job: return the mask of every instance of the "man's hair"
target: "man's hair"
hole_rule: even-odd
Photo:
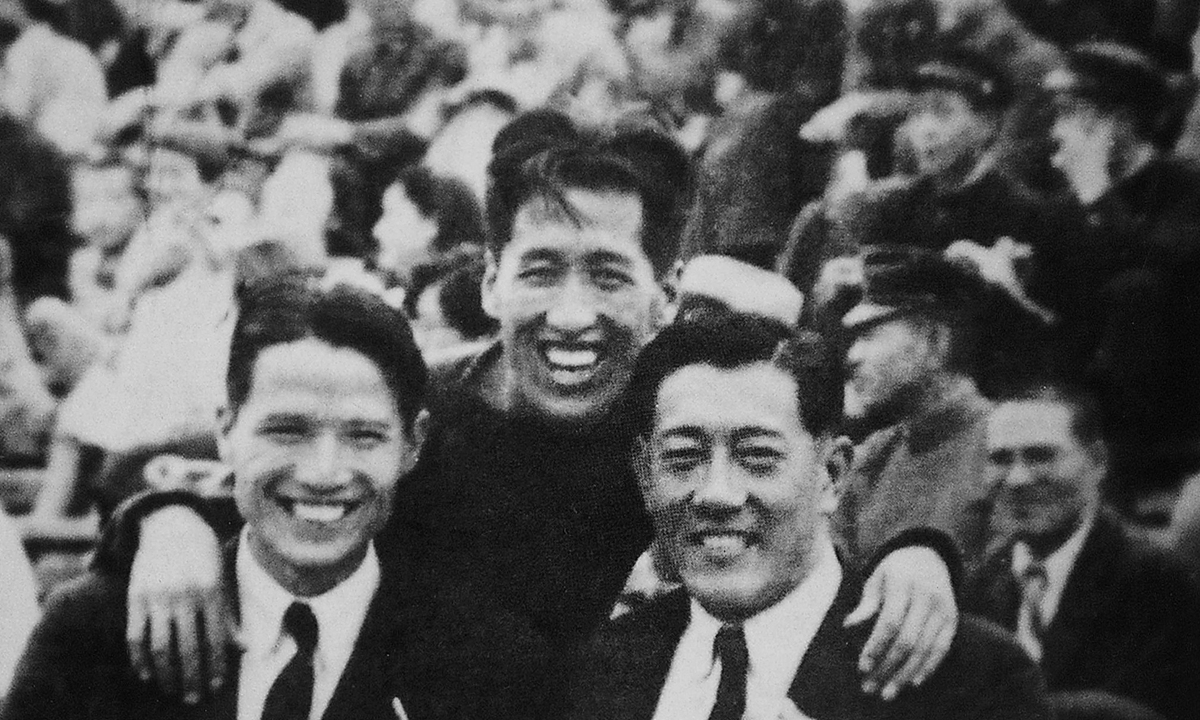
[[[234,413],[244,403],[252,387],[255,361],[265,348],[311,338],[361,353],[376,365],[388,386],[406,428],[411,429],[413,421],[425,404],[427,370],[406,318],[373,293],[347,284],[328,285],[317,272],[298,271],[266,279],[242,289],[239,294],[239,315],[233,335],[226,381],[228,400]]]
[[[824,339],[814,332],[797,330],[776,320],[732,312],[710,312],[670,325],[645,347],[638,356],[626,396],[626,409],[631,427],[637,435],[648,435],[653,428],[658,392],[665,379],[677,370],[694,365],[703,365],[729,370],[765,363],[782,371],[796,382],[797,406],[801,423],[813,437],[821,437],[833,431],[841,415],[842,390],[831,354]]]
[[[447,324],[467,339],[472,340],[489,336],[497,330],[498,323],[483,310],[481,300],[481,287],[485,266],[481,247],[462,246],[413,268],[411,281],[404,299],[404,310],[410,318],[416,318],[418,304],[423,291],[437,285],[441,285],[438,301],[438,306]]]
[[[482,245],[485,240],[482,213],[475,195],[462,181],[438,175],[426,167],[417,165],[405,168],[398,173],[394,182],[422,215],[436,222],[438,230],[430,245],[432,250],[439,252],[449,251],[461,245]]]
[[[488,168],[489,182],[486,203],[486,216],[489,227],[489,249],[497,256],[511,239],[514,219],[521,207],[532,199],[542,199],[577,223],[581,220],[564,195],[568,189],[630,192],[639,196],[642,206],[641,246],[659,276],[667,271],[678,255],[683,218],[690,192],[690,166],[687,156],[677,143],[661,132],[647,125],[613,130],[583,129],[559,111],[536,110],[517,117],[499,133],[493,145],[493,159]]]
[[[1103,424],[1101,410],[1096,400],[1090,392],[1076,384],[1066,380],[1043,376],[1014,381],[1002,387],[996,392],[994,399],[997,405],[1009,402],[1036,401],[1060,404],[1068,408],[1071,413],[1071,429],[1078,440],[1084,445],[1103,440]]]

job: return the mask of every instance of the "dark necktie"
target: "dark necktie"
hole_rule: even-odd
[[[714,644],[714,656],[722,662],[716,699],[709,720],[741,720],[745,711],[748,662],[748,653],[743,626],[739,625],[725,625],[718,631]]]
[[[283,616],[283,632],[291,636],[297,644],[297,652],[280,673],[271,687],[264,704],[261,720],[307,720],[311,709],[314,679],[313,657],[318,640],[318,625],[312,610],[306,603],[293,602]]]
[[[1022,590],[1022,601],[1021,612],[1027,616],[1032,635],[1037,644],[1037,649],[1032,649],[1034,655],[1040,657],[1045,638],[1046,629],[1047,625],[1042,607],[1048,584],[1048,579],[1044,562],[1032,558],[1019,579]]]

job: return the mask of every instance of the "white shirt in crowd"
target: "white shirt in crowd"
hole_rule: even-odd
[[[810,575],[778,603],[746,621],[744,625],[749,660],[748,664],[746,718],[776,718],[781,710],[804,655],[833,603],[842,579],[842,571],[832,544],[824,542]],[[720,662],[714,657],[713,642],[723,622],[711,616],[693,599],[689,624],[680,639],[653,720],[704,720],[709,717],[715,702],[721,671]]]
[[[1096,514],[1093,510],[1064,544],[1043,560],[1048,582],[1040,604],[1043,626],[1047,628],[1055,616],[1064,589],[1079,553],[1094,523]],[[1042,655],[1041,643],[1036,637],[1032,628],[1032,619],[1023,604],[1018,614],[1016,638],[1033,660],[1040,660]],[[1031,549],[1023,542],[1019,541],[1014,544],[1012,555],[1012,570],[1015,578],[1021,578],[1034,558]]]
[[[298,598],[278,584],[251,556],[244,530],[237,551],[235,571],[238,585],[243,651],[238,684],[238,720],[259,720],[266,698],[274,681],[296,652],[296,643],[282,632],[282,618],[287,609],[295,600],[309,604],[317,620],[319,634],[314,659],[314,684],[310,720],[317,720],[322,716],[330,701],[351,654],[372,599],[379,585],[380,570],[373,543],[359,568],[347,579],[322,595],[306,598]]]

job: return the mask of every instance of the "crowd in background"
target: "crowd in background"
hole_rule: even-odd
[[[950,484],[984,472],[975,436],[899,471],[887,429],[952,397],[977,422],[1021,380],[1051,373],[1091,392],[1110,459],[1105,498],[1200,568],[1200,165],[1200,103],[1196,102],[1200,5],[1179,0],[0,0],[0,465],[36,474],[35,495],[5,499],[30,538],[65,517],[108,513],[136,490],[219,476],[215,436],[239,294],[260,279],[312,266],[380,295],[407,315],[430,362],[494,340],[498,325],[481,301],[489,237],[498,221],[484,212],[493,142],[508,122],[531,109],[557,109],[585,126],[656,128],[688,150],[691,165],[677,184],[693,188],[681,227],[682,261],[724,255],[738,265],[684,265],[683,281],[733,284],[748,265],[789,280],[804,296],[792,319],[827,333],[845,357],[845,433],[860,444],[856,461],[884,468],[848,491],[835,520],[867,556],[884,543],[888,498],[903,505],[917,472]],[[887,347],[878,330],[894,309],[921,306],[923,327],[946,327],[952,348],[921,366],[910,345]],[[27,566],[0,553],[0,577],[33,588]],[[0,647],[12,617],[37,618],[33,599],[18,599],[20,614],[0,610]],[[0,695],[10,671],[0,648]]]

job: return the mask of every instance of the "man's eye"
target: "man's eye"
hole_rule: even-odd
[[[348,433],[349,440],[355,445],[359,447],[375,447],[382,444],[388,440],[388,434],[382,431],[367,429],[358,429]]]
[[[698,447],[686,447],[682,448],[671,448],[663,449],[659,454],[659,462],[666,468],[673,471],[685,471],[694,468],[703,461],[703,450]]]
[[[753,472],[768,472],[775,469],[783,459],[783,454],[774,448],[764,447],[748,447],[740,450],[738,454],[739,461],[748,469]]]
[[[1035,447],[1029,449],[1026,454],[1028,461],[1032,463],[1041,464],[1048,463],[1054,460],[1055,456],[1055,451],[1051,448]]]
[[[606,268],[602,268],[593,272],[593,280],[598,287],[608,291],[621,289],[633,283],[632,277],[627,273],[621,270]]]
[[[550,284],[556,279],[558,272],[553,266],[546,264],[539,264],[537,265],[530,265],[522,268],[518,274],[518,278],[523,281],[533,284],[538,285]]]

